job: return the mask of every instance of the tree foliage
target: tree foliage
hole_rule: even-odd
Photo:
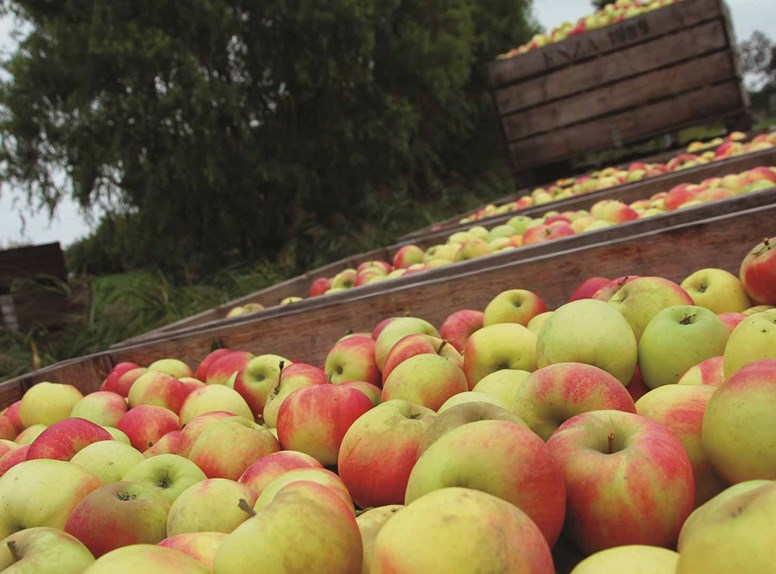
[[[523,42],[536,30],[530,18],[530,0],[266,0],[259,2],[248,0],[100,0],[6,0],[5,8],[29,24],[29,30],[4,66],[9,78],[2,86],[0,177],[53,207],[69,193],[85,206],[105,205],[122,223],[103,230],[132,228],[131,239],[121,246],[136,260],[167,268],[211,269],[225,263],[290,252],[302,261],[321,236],[381,215],[391,205],[425,198],[452,177],[476,178],[505,155],[484,79],[484,65],[498,53]]]
[[[776,47],[767,35],[761,31],[755,30],[749,39],[740,44],[740,61],[743,72],[749,76],[755,90],[761,90],[767,87],[776,87]]]

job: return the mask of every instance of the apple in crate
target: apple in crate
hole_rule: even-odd
[[[228,386],[234,388],[236,380],[242,377],[247,365],[254,356],[253,354],[245,351],[230,351],[215,358],[207,370],[207,377],[205,382],[209,385],[214,384],[219,384]]]
[[[446,400],[455,395],[468,389],[467,380],[465,374],[456,363],[445,357],[428,353],[413,356],[398,364],[392,371],[384,383],[382,391],[382,401],[386,402],[395,399],[402,399],[425,407],[435,411],[439,409]]]
[[[505,369],[533,371],[537,365],[537,337],[524,326],[513,323],[505,323],[487,326],[475,332],[467,341],[464,351],[464,370],[470,391],[480,380],[494,372]]]
[[[93,443],[112,440],[110,433],[98,425],[88,420],[77,418],[68,418],[57,422],[45,429],[30,445],[27,455],[28,460],[44,458],[69,461],[78,451]]]
[[[375,340],[375,358],[378,368],[382,371],[387,356],[394,344],[407,335],[415,333],[421,333],[433,336],[439,338],[439,333],[435,327],[429,322],[419,318],[413,317],[401,317],[397,318],[391,318],[389,322],[381,323],[375,330],[377,333],[379,327],[379,334],[372,333]]]
[[[99,425],[115,427],[118,422],[127,411],[128,407],[125,398],[118,393],[107,391],[99,391],[85,395],[71,410],[70,417],[86,419]]]
[[[692,298],[695,305],[702,306],[718,314],[725,313],[740,313],[751,306],[751,301],[740,279],[726,270],[715,268],[707,268],[696,271],[682,281],[681,286]]]
[[[171,505],[167,519],[166,531],[168,536],[191,532],[222,532],[228,534],[250,517],[242,507],[241,499],[250,508],[256,500],[256,494],[244,484],[224,478],[215,478],[201,481],[190,486],[179,495]]]
[[[100,391],[106,391],[117,392],[116,388],[118,381],[123,374],[131,370],[139,368],[139,365],[132,362],[120,362],[114,366],[110,374],[104,380],[100,387]]]
[[[73,408],[83,397],[80,391],[73,385],[42,382],[34,385],[26,391],[21,400],[20,411],[20,418],[25,428],[37,424],[50,425],[58,421],[69,417]]]
[[[135,407],[141,405],[151,405],[165,408],[175,413],[179,413],[183,402],[191,391],[187,386],[171,375],[158,371],[149,370],[138,378],[129,390],[128,401],[130,407]]]
[[[87,469],[99,477],[104,485],[121,481],[124,475],[133,467],[146,459],[141,452],[129,445],[115,440],[98,442],[88,445],[73,456],[71,462]]]
[[[231,352],[231,350],[224,348],[219,348],[210,352],[198,365],[194,375],[195,378],[206,383],[209,368],[217,359]]]
[[[375,340],[368,336],[355,335],[338,340],[326,356],[324,370],[326,374],[331,373],[331,382],[337,384],[345,382],[358,380],[377,385],[381,385],[381,379],[375,356]]]
[[[0,541],[0,570],[9,574],[39,573],[54,572],[58,574],[82,574],[94,561],[92,554],[78,539],[57,528],[35,527],[18,531]]]
[[[172,504],[179,495],[190,486],[203,481],[207,478],[203,471],[195,464],[182,456],[171,454],[161,454],[144,460],[131,468],[123,476],[122,480],[149,485],[155,487],[164,495],[168,502]]]
[[[264,456],[248,467],[238,481],[245,484],[259,496],[266,486],[279,476],[292,470],[307,468],[323,468],[321,464],[314,458],[304,453],[290,450],[284,450]]]
[[[103,574],[166,573],[207,574],[211,571],[203,564],[179,551],[157,545],[143,544],[135,544],[114,550],[97,559],[88,569],[88,574]]]
[[[523,289],[511,289],[500,293],[489,302],[484,311],[483,325],[487,326],[499,323],[517,323],[524,326],[534,317],[546,311],[546,305],[539,296],[531,291]]]
[[[283,369],[279,376],[278,381],[269,394],[263,412],[263,421],[269,428],[275,428],[277,424],[277,417],[280,407],[285,399],[294,391],[298,389],[318,384],[324,384],[328,383],[326,373],[316,366],[305,363],[293,363]],[[370,342],[372,338],[367,338]]]
[[[723,370],[727,379],[740,369],[753,362],[764,359],[776,359],[776,309],[770,309],[749,316],[736,327],[730,335],[723,356]]]
[[[180,425],[185,425],[204,413],[217,411],[224,412],[229,412],[249,420],[253,420],[253,413],[244,398],[235,390],[223,385],[206,385],[191,392],[186,398],[180,410]]]
[[[340,477],[336,473],[324,468],[304,468],[290,471],[279,476],[266,486],[252,508],[257,512],[269,505],[282,490],[288,485],[297,482],[314,482],[325,486],[337,495],[344,504],[356,515],[354,504],[347,487]]]
[[[438,572],[528,572],[534,574],[551,574],[555,572],[549,547],[540,530],[524,512],[512,504],[488,493],[467,488],[449,487],[428,493],[395,514],[381,528],[373,547],[370,568],[371,574],[386,574],[396,572],[415,574]]]
[[[163,495],[151,486],[128,482],[117,482],[100,487],[93,491],[82,500],[69,516],[64,530],[85,544],[96,558],[101,556],[114,549],[133,544],[154,544],[164,539],[166,535],[166,524],[170,505]]]
[[[180,430],[179,417],[172,411],[161,406],[141,405],[130,409],[121,419],[116,427],[128,436],[133,447],[142,452],[153,445],[166,434],[171,431]]]
[[[472,334],[483,326],[483,312],[475,310],[466,309],[455,312],[448,316],[442,324],[439,330],[441,338],[451,343],[459,352],[463,352],[464,347],[467,340]]]
[[[395,343],[389,352],[382,369],[382,381],[385,382],[393,370],[404,361],[414,356],[424,354],[435,354],[446,358],[461,369],[463,362],[463,358],[456,348],[451,345],[445,340],[421,333],[414,333],[404,337]]]
[[[640,415],[612,410],[582,413],[562,424],[546,444],[565,475],[567,499],[566,533],[576,546],[588,554],[610,547],[634,544],[669,546],[675,544],[680,528],[692,509],[694,498],[694,479],[691,463],[681,444],[671,431],[660,424]]]
[[[740,271],[740,278],[749,296],[759,304],[776,304],[776,237],[765,239],[753,248],[745,257],[741,264]]]

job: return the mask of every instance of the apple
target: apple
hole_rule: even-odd
[[[335,275],[331,280],[330,290],[335,289],[348,289],[354,286],[357,276],[357,270],[350,268],[346,268]]]
[[[321,295],[327,292],[331,287],[331,280],[326,277],[320,277],[315,279],[312,283],[308,293],[309,297],[313,297]]]
[[[269,394],[263,412],[263,422],[271,428],[276,427],[278,413],[283,401],[296,389],[314,385],[327,383],[327,376],[324,370],[312,365],[304,363],[293,363],[281,371],[278,381]],[[365,337],[371,342],[371,338]]]
[[[46,425],[36,424],[26,428],[18,434],[14,440],[16,443],[23,446],[31,444],[47,427]]]
[[[656,314],[645,328],[638,345],[640,373],[647,386],[653,389],[659,386],[676,383],[681,376],[690,368],[707,359],[720,355],[724,352],[730,332],[721,320],[711,311],[703,307],[681,305],[664,309]]]
[[[776,359],[776,308],[751,315],[739,324],[730,335],[723,356],[723,368],[725,377],[728,378],[746,365],[755,361],[765,359]],[[19,442],[18,436],[15,442]]]
[[[671,431],[660,424],[640,415],[613,410],[585,412],[568,420],[560,426],[546,444],[561,468],[566,480],[567,512],[565,532],[578,548],[589,554],[611,547],[634,544],[669,546],[674,544],[684,521],[692,510],[694,497],[694,479],[691,464],[681,444]]]
[[[129,445],[115,440],[92,443],[79,451],[69,461],[87,469],[100,478],[102,485],[121,481],[123,476],[132,468],[144,460],[144,456],[141,452]]]
[[[17,432],[10,418],[4,415],[0,414],[0,440],[11,440],[15,438],[18,433]]]
[[[281,356],[272,354],[264,354],[252,358],[247,365],[241,377],[239,376],[235,379],[234,388],[246,401],[256,417],[261,417],[269,394],[279,379],[283,367],[291,365],[291,361]]]
[[[27,451],[29,450],[29,445],[25,445],[9,451],[0,457],[0,478],[13,467],[26,460]]]
[[[207,381],[207,376],[210,366],[218,359],[233,351],[225,348],[219,348],[210,352],[199,364],[194,374],[195,378],[203,382]]]
[[[534,574],[554,574],[553,560],[547,543],[540,530],[524,512],[512,504],[487,493],[467,488],[449,487],[430,492],[395,514],[381,528],[374,543],[370,568],[372,574],[400,572],[409,574],[439,572],[530,572]]]
[[[353,502],[347,487],[340,477],[332,471],[322,468],[293,469],[277,477],[265,487],[253,506],[253,510],[257,512],[269,505],[282,490],[289,484],[297,482],[314,482],[325,486],[335,493],[346,506],[355,514]]]
[[[245,484],[259,496],[269,483],[279,476],[291,470],[307,468],[324,468],[314,457],[301,452],[289,450],[284,450],[267,455],[259,459],[246,469],[239,479],[241,483]]]
[[[409,244],[410,245],[405,245],[399,248],[394,255],[393,260],[393,268],[406,268],[413,264],[423,262],[424,253],[423,249],[415,245]]]
[[[710,399],[715,392],[715,387],[702,385],[667,385],[653,390],[641,397],[636,403],[636,410],[638,414],[656,421],[672,431],[684,448],[692,465],[695,479],[695,506],[702,504],[726,488],[726,483],[713,469],[701,443],[701,428],[705,410]]]
[[[696,271],[683,280],[680,286],[692,297],[694,304],[711,310],[715,313],[740,313],[751,306],[751,302],[740,279],[726,270],[715,268],[708,268]]]
[[[212,478],[191,485],[178,496],[170,508],[167,520],[167,536],[191,532],[218,532],[229,533],[250,517],[241,507],[239,501],[244,500],[251,507],[256,499],[255,493],[245,485],[228,479],[220,478]]]
[[[368,574],[370,571],[370,566],[372,558],[374,545],[379,532],[388,520],[397,512],[404,508],[404,505],[397,504],[372,508],[365,511],[356,517],[356,518],[362,541],[363,549],[362,574]]]
[[[384,402],[360,416],[346,432],[339,451],[337,467],[339,474],[356,504],[363,508],[403,503],[408,477],[418,457],[418,446],[424,433],[436,416],[432,410],[403,400],[396,399]]]
[[[180,429],[178,416],[172,411],[161,406],[145,405],[140,405],[131,409],[121,418],[116,427],[128,436],[133,446],[141,452],[152,446],[163,436],[169,432]]]
[[[560,306],[547,321],[538,335],[536,343],[536,364],[540,367],[567,362],[580,362],[601,368],[616,377],[623,385],[627,385],[631,380],[637,364],[637,344],[633,331],[621,313],[607,303],[594,299],[582,299]]]
[[[250,420],[239,417],[230,417],[213,423],[202,433],[192,445],[188,458],[200,468],[208,478],[226,478],[236,481],[251,464],[262,457],[281,449],[276,437],[266,429]]]
[[[637,341],[641,338],[643,330],[657,312],[668,307],[680,305],[693,305],[693,300],[685,290],[672,281],[659,277],[640,277],[622,285],[607,302],[621,313],[630,324]]]
[[[247,365],[254,356],[252,353],[241,351],[231,351],[216,358],[210,365],[207,371],[207,377],[205,382],[209,385],[214,384],[224,385],[234,388],[236,380],[242,377]]]
[[[717,315],[725,324],[731,332],[748,316],[743,313],[721,313]]]
[[[386,381],[393,370],[404,361],[414,356],[422,354],[433,354],[444,357],[459,368],[463,367],[463,358],[456,348],[451,345],[445,340],[421,333],[413,333],[402,338],[393,345],[386,358],[382,370],[382,382]]]
[[[686,521],[681,531],[678,544],[679,558],[675,574],[693,574],[697,572],[745,572],[749,574],[765,574],[773,571],[773,553],[772,544],[774,533],[772,517],[776,509],[776,484],[769,480],[749,480],[730,487],[694,511]]]
[[[337,384],[348,381],[360,380],[379,385],[381,380],[375,357],[375,342],[371,337],[359,335],[342,339],[335,344],[329,352],[325,361],[324,371],[331,374],[331,382]]]
[[[606,285],[610,283],[611,280],[603,277],[590,277],[579,285],[572,293],[569,299],[569,302],[583,299],[592,298],[597,291]]]
[[[624,285],[640,277],[636,275],[625,275],[610,281],[609,283],[604,285],[595,292],[592,297],[594,299],[604,301],[608,301],[612,296],[616,292]]]
[[[182,436],[182,432],[175,430],[169,432],[164,435],[156,442],[142,453],[145,458],[147,458],[161,454],[181,454]]]
[[[20,445],[10,440],[6,439],[0,439],[0,457],[13,450],[20,448]]]
[[[511,289],[500,293],[489,302],[484,311],[483,320],[485,326],[501,323],[517,323],[524,326],[535,316],[546,311],[546,306],[539,296],[531,291],[523,289]]]
[[[714,469],[730,483],[762,478],[776,479],[776,429],[770,421],[772,409],[776,407],[776,359],[766,359],[753,362],[736,371],[719,387],[709,401],[703,418],[702,443]]]
[[[172,358],[158,359],[148,366],[149,370],[161,372],[169,375],[177,379],[184,377],[193,377],[194,373],[190,367],[184,362],[178,359]]]
[[[127,411],[127,403],[124,397],[115,392],[105,391],[98,391],[85,396],[77,403],[73,407],[69,417],[83,418],[103,426],[115,426],[121,418]]]
[[[339,448],[345,433],[355,420],[372,407],[372,402],[361,391],[339,385],[324,384],[297,389],[283,401],[278,414],[277,429],[278,437],[283,449],[297,450],[313,456],[324,466],[336,464]]]
[[[464,484],[469,488],[484,491],[512,503],[523,511],[535,522],[550,546],[555,543],[563,525],[565,509],[565,489],[563,475],[543,441],[524,426],[503,420],[488,420],[468,423],[445,433],[423,452],[410,473],[404,503],[408,505],[427,493],[446,487]]]
[[[165,538],[167,516],[171,506],[163,495],[151,486],[128,482],[115,482],[96,489],[83,498],[70,515],[63,530],[79,539],[97,558],[117,548],[133,544],[156,543]]]
[[[74,508],[92,491],[102,486],[100,479],[89,471],[71,462],[47,459],[38,459],[20,462],[0,477],[0,540],[15,532],[29,528],[41,526],[62,529]]]
[[[396,366],[385,381],[382,390],[382,402],[394,399],[402,399],[428,408],[435,411],[448,399],[452,396],[468,389],[467,381],[463,371],[452,361],[447,358],[434,354],[421,354],[410,357]]]
[[[127,400],[130,408],[142,405],[149,405],[163,407],[178,414],[184,401],[190,392],[189,388],[171,375],[158,371],[149,370],[138,378],[130,388]]]
[[[27,455],[27,460],[40,459],[52,459],[68,461],[79,451],[88,445],[100,441],[107,441],[112,440],[111,435],[100,426],[88,420],[77,418],[68,418],[59,421],[46,428],[30,445]]]
[[[38,424],[50,425],[58,421],[69,417],[72,409],[83,397],[80,391],[73,385],[42,382],[34,385],[26,391],[22,399],[19,409],[21,420],[25,428]]]
[[[716,356],[702,361],[690,368],[677,380],[677,384],[684,385],[710,385],[714,387],[720,386],[725,380],[723,368],[723,356]]]
[[[776,251],[774,247],[776,243],[776,237],[768,239],[767,238],[757,245],[746,255],[741,264],[740,271],[740,278],[749,296],[758,303],[776,305]]]
[[[214,573],[251,574],[259,571],[274,572],[286,572],[290,571],[353,574],[360,574],[363,551],[360,535],[353,512],[344,505],[334,492],[322,485],[306,481],[302,481],[287,485],[277,494],[271,503],[239,526],[221,543],[214,560]]]
[[[224,411],[212,411],[200,415],[187,424],[181,431],[180,441],[178,447],[180,456],[188,457],[192,446],[199,436],[212,424],[219,420],[236,416],[232,413]]]
[[[139,365],[132,362],[120,362],[114,366],[110,373],[104,380],[100,387],[100,391],[117,392],[116,388],[118,381],[123,374],[131,370],[139,368]]]
[[[123,481],[140,483],[156,487],[164,496],[171,505],[179,495],[190,486],[203,481],[207,478],[203,471],[195,464],[182,456],[171,454],[161,454],[144,460],[130,468],[122,477]]]
[[[39,573],[54,572],[58,574],[81,574],[94,562],[94,558],[87,548],[77,539],[57,528],[34,527],[15,532],[0,541],[0,570],[9,574]]]
[[[566,420],[581,413],[596,410],[612,409],[632,413],[636,412],[634,402],[625,387],[613,376],[600,368],[582,363],[555,363],[539,369],[530,374],[516,389],[510,409],[528,425],[542,440],[547,441],[559,426]]]
[[[618,574],[624,572],[631,574],[675,574],[679,556],[675,551],[660,547],[644,545],[624,545],[599,551],[587,557],[572,570],[571,574]]]
[[[381,403],[382,392],[381,388],[363,381],[348,381],[350,382],[341,383],[341,386],[357,390],[369,398],[373,406],[375,406]]]
[[[122,373],[114,385],[109,386],[111,387],[104,386],[99,390],[115,392],[125,398],[127,397],[132,386],[139,377],[148,372],[148,369],[144,367],[138,367],[126,371]]]
[[[462,353],[468,339],[472,334],[483,326],[483,312],[475,310],[465,309],[453,313],[448,316],[442,324],[439,330],[440,336],[445,340],[452,344],[455,349]]]
[[[448,399],[437,409],[437,413],[440,414],[458,405],[472,403],[489,403],[505,409],[509,408],[508,404],[504,401],[489,394],[475,391],[466,391],[453,395]]]
[[[21,400],[18,400],[11,404],[8,408],[3,411],[4,416],[8,418],[12,424],[17,434],[24,430],[24,425],[22,422],[20,414]]]
[[[191,533],[183,533],[166,538],[157,544],[159,546],[179,551],[193,558],[207,567],[208,571],[212,572],[215,555],[222,541],[226,538],[227,534],[219,532],[193,532]]]
[[[180,411],[180,425],[185,425],[204,413],[216,411],[229,412],[249,420],[253,420],[253,413],[244,398],[235,390],[223,385],[206,385],[189,393],[182,405]]]
[[[487,394],[502,401],[511,408],[514,398],[515,393],[527,376],[531,375],[528,371],[513,369],[503,369],[494,372],[481,379],[474,387],[473,391]]]
[[[141,572],[148,574],[164,574],[173,572],[191,574],[207,574],[211,572],[203,564],[179,551],[155,545],[143,544],[136,544],[116,549],[99,558],[87,569],[89,574],[134,574]]]
[[[378,325],[379,333],[376,337],[374,332],[372,337],[375,338],[375,358],[378,368],[382,370],[389,352],[396,342],[405,336],[414,333],[421,333],[433,336],[439,338],[439,334],[436,328],[428,322],[422,319],[413,317],[400,317],[393,318],[385,324]]]
[[[537,337],[524,326],[512,323],[506,323],[487,326],[477,331],[468,339],[464,351],[464,370],[470,391],[484,377],[494,372],[504,369],[513,369],[531,371],[536,368],[536,353]]]

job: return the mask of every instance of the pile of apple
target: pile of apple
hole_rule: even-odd
[[[459,223],[466,223],[568,198],[598,191],[641,180],[666,173],[670,173],[747,153],[769,149],[776,145],[776,131],[770,133],[757,135],[749,142],[740,141],[746,137],[742,132],[732,132],[712,150],[705,151],[700,154],[692,153],[703,149],[706,145],[699,141],[686,153],[680,154],[665,163],[655,163],[633,162],[627,167],[607,167],[582,176],[562,179],[549,186],[536,188],[530,193],[501,205],[489,204],[459,220]]]
[[[363,262],[356,268],[347,268],[330,278],[324,277],[316,279],[312,284],[309,292],[310,296],[336,292],[488,255],[608,227],[637,219],[649,217],[678,209],[770,188],[776,186],[776,167],[759,167],[737,174],[710,178],[698,184],[680,184],[667,191],[655,193],[650,198],[634,201],[629,205],[617,200],[600,200],[588,210],[559,211],[551,210],[539,217],[516,215],[506,223],[489,229],[477,226],[451,234],[445,243],[431,246],[425,249],[415,245],[405,245],[397,250],[392,263],[381,260]]]
[[[776,509],[776,291],[776,237],[755,246],[742,262],[739,278],[721,269],[700,269],[678,284],[660,277],[589,278],[557,309],[551,312],[536,293],[516,288],[499,294],[482,310],[454,311],[439,329],[419,317],[389,317],[369,333],[352,333],[335,342],[321,367],[275,355],[222,349],[211,352],[194,370],[178,359],[162,359],[145,368],[132,363],[118,363],[97,391],[83,396],[73,384],[39,382],[0,415],[0,570],[13,573],[322,572],[330,573],[555,572],[553,553],[572,544],[586,556],[573,574],[608,572],[692,573],[701,572],[772,572],[773,515]]]

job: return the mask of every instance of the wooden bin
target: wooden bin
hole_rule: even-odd
[[[749,103],[742,82],[729,13],[722,0],[682,0],[674,4],[513,57],[496,60],[488,66],[488,83],[500,117],[514,173],[519,174],[588,153],[639,142],[657,135],[712,121],[725,120],[732,126],[748,117]]]
[[[267,311],[185,331],[57,364],[0,384],[0,409],[18,399],[32,385],[45,380],[75,384],[85,393],[95,390],[116,363],[130,360],[145,365],[161,357],[177,357],[192,364],[200,360],[216,345],[259,353],[274,353],[321,365],[329,349],[347,330],[368,331],[385,317],[410,314],[440,325],[449,313],[462,309],[482,309],[498,292],[515,287],[529,289],[539,294],[551,309],[563,304],[580,281],[595,275],[615,277],[627,274],[657,275],[679,282],[692,271],[707,267],[720,267],[736,273],[745,254],[763,237],[774,234],[776,218],[776,197],[771,194],[769,203],[762,205],[763,196],[745,196],[712,204],[703,211],[704,217],[682,222],[681,217],[665,220],[666,225],[621,237],[602,237],[600,241],[581,246],[559,240],[554,253],[519,259],[507,253],[494,256],[486,267],[476,260],[461,265],[454,273],[436,269],[422,282],[397,282],[389,292],[377,286],[367,286],[347,298],[339,294],[311,299],[288,309]]]
[[[615,199],[630,201],[647,197],[658,191],[665,190],[680,182],[698,182],[708,177],[734,173],[762,165],[776,165],[776,148],[741,156],[626,185],[567,199],[548,205],[536,206],[516,213],[537,216],[551,209],[574,209],[589,208],[593,203],[602,199]],[[273,307],[282,299],[289,296],[306,296],[312,281],[319,277],[330,277],[347,267],[357,267],[361,262],[379,259],[390,261],[399,245],[394,245],[345,258],[299,276],[234,300],[226,304],[180,320],[127,340],[122,344],[140,341],[224,319],[231,308],[249,303],[260,303],[266,307]],[[602,230],[589,232],[550,242],[520,248],[510,253],[512,259],[530,258],[562,248],[557,243],[562,240],[563,245],[582,246],[602,240],[659,228],[671,222],[690,221],[716,209],[715,204],[708,204],[692,210],[684,210],[616,226]],[[407,283],[423,282],[431,274],[452,273],[475,266],[492,264],[495,255],[454,265],[372,285],[370,289],[388,290]],[[456,228],[430,233],[413,241],[424,248],[444,241]],[[488,219],[488,225],[501,224],[516,214],[512,213]],[[357,296],[365,286],[336,295],[344,298]],[[771,201],[772,193],[758,194],[756,201]],[[289,307],[275,308],[271,312],[288,312]],[[304,301],[292,305],[296,307],[308,303]],[[269,313],[269,309],[258,313]]]

